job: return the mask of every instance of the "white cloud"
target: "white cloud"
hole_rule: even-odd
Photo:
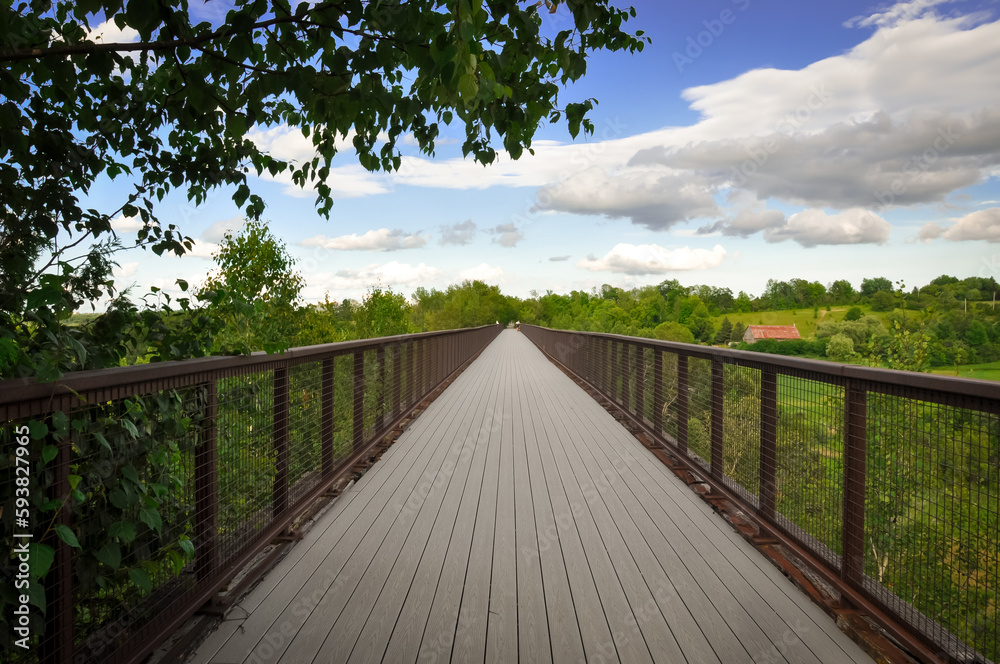
[[[853,208],[831,215],[819,209],[807,209],[790,216],[784,225],[764,229],[764,239],[771,243],[793,240],[805,247],[814,247],[820,245],[865,244],[885,244],[890,237],[891,226],[887,221],[872,212],[858,208]]]
[[[710,250],[706,249],[685,247],[670,249],[654,244],[638,245],[619,243],[601,259],[591,256],[576,263],[577,267],[593,271],[607,271],[635,275],[662,274],[675,271],[702,270],[717,267],[728,254],[721,245],[716,245]]]
[[[973,241],[982,240],[994,243],[1000,241],[1000,208],[991,208],[972,212],[964,216],[954,219],[954,224],[946,229],[935,223],[926,224],[918,234],[918,239],[926,241],[942,237],[950,241]]]
[[[466,270],[460,271],[458,275],[459,281],[467,281],[478,280],[490,284],[498,284],[504,282],[504,268],[492,266],[484,262],[477,266]]]
[[[345,269],[332,273],[323,273],[311,275],[310,280],[313,290],[324,291],[350,291],[359,292],[375,284],[380,284],[384,287],[400,288],[404,286],[413,287],[427,284],[440,278],[443,274],[441,269],[421,263],[414,265],[392,261],[382,265],[372,264],[358,269]]]
[[[845,22],[845,27],[892,27],[901,22],[918,18],[932,12],[933,8],[940,5],[956,2],[954,0],[908,0],[910,1],[899,2],[882,11],[867,16],[863,15],[854,17]]]
[[[123,215],[119,215],[111,220],[111,226],[114,231],[125,233],[130,233],[135,232],[143,228],[143,223],[140,218],[134,217],[126,217]]]
[[[221,247],[218,243],[206,241],[199,239],[195,239],[192,248],[183,255],[211,259],[215,253],[219,251]]]
[[[104,43],[129,43],[138,41],[139,37],[138,31],[130,26],[127,26],[123,29],[119,28],[113,20],[110,19],[87,31],[85,38],[89,41]]]
[[[440,234],[439,241],[441,245],[466,245],[471,243],[475,236],[477,230],[477,226],[471,219],[451,225],[442,225],[440,228]]]
[[[633,222],[654,230],[664,230],[679,222],[714,214],[718,209],[713,197],[714,187],[703,177],[694,174],[657,168],[630,168],[613,175],[598,167],[593,167],[563,181],[541,188],[537,195],[537,208],[584,214],[604,215],[613,218],[630,217]]]
[[[139,262],[128,262],[112,269],[114,277],[120,279],[124,279],[132,276],[138,271]]]
[[[244,217],[234,217],[218,221],[213,224],[201,234],[201,239],[207,242],[218,243],[222,241],[227,233],[231,233],[240,229],[245,225],[246,221]]]
[[[514,223],[507,223],[496,226],[488,231],[496,235],[492,242],[508,248],[515,247],[517,243],[525,237],[522,231],[520,231]]]
[[[417,248],[424,246],[428,239],[420,233],[408,234],[399,229],[391,230],[387,228],[382,228],[375,230],[370,230],[361,235],[353,234],[329,238],[323,235],[316,235],[301,242],[301,246],[316,246],[333,250],[356,251],[392,251]]]

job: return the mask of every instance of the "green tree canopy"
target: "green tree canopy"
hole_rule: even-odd
[[[489,165],[501,149],[517,159],[530,145],[540,124],[565,122],[571,135],[594,129],[586,117],[595,100],[561,103],[560,87],[585,75],[588,55],[599,49],[640,51],[645,40],[622,29],[635,10],[619,10],[604,0],[546,0],[545,5],[508,0],[409,0],[306,2],[237,0],[223,22],[195,21],[188,3],[41,0],[0,6],[0,275],[0,337],[26,336],[112,291],[113,252],[122,246],[111,227],[119,214],[141,221],[136,243],[157,252],[183,253],[192,246],[183,229],[159,219],[156,205],[175,190],[198,205],[220,186],[252,220],[260,217],[265,202],[252,191],[253,175],[284,173],[294,184],[315,189],[318,210],[326,216],[332,208],[331,163],[346,141],[366,170],[389,170],[401,166],[400,141],[411,134],[421,151],[432,156],[443,125],[459,126],[464,154]],[[311,138],[317,156],[295,164],[267,151],[248,138],[250,129],[285,125]],[[81,197],[102,179],[118,180],[127,193],[109,209],[91,210]],[[570,12],[565,31],[544,30],[541,7]],[[102,23],[138,39],[130,42],[103,42],[96,35]],[[20,339],[17,347],[31,355],[31,339]]]

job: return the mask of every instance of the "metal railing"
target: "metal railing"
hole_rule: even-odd
[[[3,662],[139,662],[218,593],[229,580],[330,488],[344,479],[406,416],[452,374],[498,335],[500,325],[473,329],[418,334],[296,348],[281,354],[209,358],[68,374],[52,384],[18,380],[0,382],[0,536],[9,549],[0,561],[5,642],[0,647]],[[45,570],[44,589],[21,583]]]
[[[564,331],[522,325],[521,330],[544,352],[620,408],[703,479],[736,502],[799,553],[807,554],[814,567],[850,601],[867,606],[890,634],[923,659],[962,662],[1000,661],[1000,384],[613,335]]]

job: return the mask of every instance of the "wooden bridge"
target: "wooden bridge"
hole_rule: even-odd
[[[548,360],[522,333],[503,331],[464,372],[421,414],[375,465],[335,501],[303,538],[243,600],[235,604],[190,660],[196,664],[370,662],[726,662],[860,662],[872,660],[829,617],[594,400]]]

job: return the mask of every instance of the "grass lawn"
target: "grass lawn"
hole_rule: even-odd
[[[997,381],[1000,381],[1000,362],[995,362],[991,363],[987,363],[967,365],[963,365],[959,367],[952,366],[938,367],[931,369],[931,373],[949,376],[957,376],[965,378],[972,378]]]

